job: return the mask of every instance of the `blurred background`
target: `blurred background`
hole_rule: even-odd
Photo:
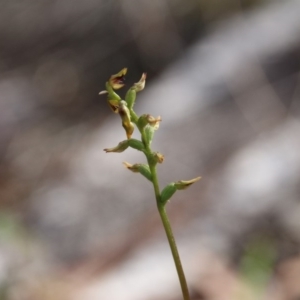
[[[224,300],[247,299],[300,300],[300,254],[300,121],[300,1],[296,0],[173,0],[71,1],[3,0],[0,6],[0,299],[21,300],[181,300],[181,292],[169,248],[158,215],[151,185],[141,176],[128,172],[122,165],[123,160],[132,163],[144,162],[142,155],[130,149],[120,154],[105,154],[102,149],[116,146],[125,136],[119,117],[111,112],[104,96],[98,96],[108,78],[125,67],[129,69],[126,88],[120,91],[121,96],[146,71],[148,75],[146,89],[137,95],[136,112],[162,116],[161,125],[154,138],[153,148],[165,154],[165,162],[158,167],[161,188],[170,182],[202,176],[202,180],[186,191],[176,193],[167,207],[174,230],[191,294],[191,300]]]

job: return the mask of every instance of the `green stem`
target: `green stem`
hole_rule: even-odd
[[[190,300],[190,298],[186,280],[177,247],[170,223],[164,206],[160,200],[160,193],[157,175],[156,169],[155,165],[152,164],[150,160],[148,160],[150,170],[152,174],[152,180],[155,193],[158,210],[165,230],[171,250],[174,261],[179,279],[181,287],[184,300]]]
[[[186,280],[185,275],[183,269],[178,251],[175,240],[169,220],[165,209],[163,205],[158,205],[158,208],[164,228],[168,239],[171,250],[175,264],[181,287],[184,300],[190,300],[190,298]]]
[[[172,230],[166,211],[162,202],[161,201],[160,189],[159,186],[157,173],[156,168],[156,164],[151,157],[152,155],[152,151],[150,145],[146,141],[145,135],[145,131],[139,128],[142,138],[142,140],[145,146],[145,155],[146,155],[149,167],[152,177],[152,181],[155,193],[156,200],[159,213],[165,230],[174,261],[179,279],[181,287],[184,300],[190,300],[190,298],[186,280],[185,276],[178,251],[174,236]]]

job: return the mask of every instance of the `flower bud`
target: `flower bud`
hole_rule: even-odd
[[[135,164],[133,165],[127,162],[123,162],[124,166],[131,171],[135,173],[138,173],[139,171],[139,165],[141,164]]]
[[[196,178],[186,181],[182,180],[177,182],[175,182],[175,186],[177,189],[178,190],[182,190],[187,188],[194,183],[201,179],[201,177],[196,177]]]
[[[143,114],[138,120],[137,126],[141,129],[140,130],[144,129],[147,124],[148,126],[148,124],[154,128],[154,130],[157,130],[159,127],[159,122],[163,121],[162,120],[160,116],[156,117],[158,118],[155,118],[149,114]]]
[[[154,158],[157,163],[162,163],[164,160],[164,155],[158,152],[155,152],[153,155]]]
[[[144,128],[144,140],[145,138],[144,142],[148,145],[150,145],[152,142],[154,134],[155,129],[152,126],[148,125]]]
[[[160,199],[161,199],[162,204],[165,205],[167,202],[173,195],[177,190],[182,190],[187,188],[194,183],[201,179],[201,177],[198,177],[191,180],[185,181],[182,180],[177,182],[173,182],[168,185],[162,190]]]
[[[137,164],[131,165],[130,163],[124,162],[123,163],[126,168],[135,173],[139,173],[141,174],[150,181],[152,181],[152,176],[148,165],[144,164]]]
[[[116,74],[111,76],[108,82],[111,87],[116,90],[122,88],[125,84],[124,85],[125,80],[125,76],[127,72],[127,68],[123,68],[121,71]]]
[[[120,153],[124,151],[129,147],[130,147],[137,150],[142,151],[144,150],[144,146],[142,142],[138,140],[134,139],[130,139],[123,141],[119,143],[116,147],[111,148],[107,148],[103,150],[107,153],[113,152]]]
[[[122,125],[125,130],[127,138],[130,139],[134,131],[134,124],[130,122],[129,123],[125,122],[122,122]]]
[[[129,109],[132,109],[134,105],[136,97],[136,91],[132,88],[130,88],[126,94],[125,99],[126,102]]]
[[[120,116],[122,120],[122,125],[126,132],[127,138],[130,139],[132,134],[134,130],[134,125],[131,121],[130,114],[130,112],[127,106],[125,101],[121,100],[120,103],[118,110]]]
[[[129,144],[128,141],[130,140],[126,140],[121,142],[116,147],[112,148],[107,148],[103,150],[107,153],[113,152],[120,153],[124,151],[128,148]]]
[[[152,117],[154,116],[148,115],[148,123],[155,129],[153,130],[157,130],[159,127],[159,122],[163,121],[162,120],[160,116],[159,116],[156,118]]]
[[[132,88],[133,89],[137,92],[139,92],[143,90],[145,86],[145,83],[147,75],[146,73],[143,73],[139,81],[140,82],[134,83],[134,84]]]

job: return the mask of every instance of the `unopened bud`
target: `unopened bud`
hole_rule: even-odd
[[[132,122],[126,123],[128,122],[122,122],[122,125],[125,130],[127,138],[130,139],[134,131],[134,124]]]
[[[134,139],[130,139],[123,141],[119,143],[116,147],[111,148],[107,148],[103,150],[107,153],[113,152],[120,153],[124,151],[129,147],[140,151],[144,151],[144,149],[145,149],[143,144],[141,141]]]
[[[137,92],[139,92],[143,90],[144,89],[147,75],[146,73],[143,73],[139,81],[140,82],[134,83],[134,84],[132,88]]]
[[[120,153],[124,151],[128,148],[129,144],[128,141],[130,140],[126,140],[121,142],[116,147],[112,148],[107,148],[103,150],[107,153],[113,152]]]
[[[133,165],[127,162],[123,162],[124,166],[131,171],[135,173],[138,173],[139,171],[139,164],[135,164]]]
[[[173,195],[177,190],[182,190],[187,188],[194,183],[201,179],[201,177],[198,177],[191,180],[185,181],[182,180],[177,182],[173,182],[168,185],[162,190],[160,199],[161,199],[162,204],[165,205],[167,202]]]
[[[127,138],[130,139],[134,130],[134,125],[131,121],[130,114],[130,112],[127,106],[125,101],[121,100],[123,101],[120,101],[119,110],[119,114],[122,120],[122,125],[126,132]]]
[[[135,173],[139,173],[141,174],[150,181],[152,181],[152,176],[148,165],[144,164],[135,164],[133,165],[127,162],[123,162],[126,168]]]
[[[154,134],[154,130],[155,131],[153,127],[149,125],[147,125],[144,129],[144,140],[145,138],[144,142],[148,145],[150,145],[153,139]]]
[[[154,155],[154,159],[157,161],[155,162],[162,163],[164,160],[164,155],[158,152],[155,152]]]
[[[131,109],[133,108],[136,98],[136,90],[135,90],[132,88],[130,88],[126,94],[125,99],[125,100],[127,103],[128,108]]]
[[[183,180],[176,182],[175,181],[175,186],[178,190],[182,190],[187,188],[194,183],[200,180],[202,178],[200,177],[196,177],[196,178],[189,180],[185,181]]]

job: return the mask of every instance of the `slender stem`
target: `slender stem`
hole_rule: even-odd
[[[185,275],[183,269],[178,251],[175,240],[169,220],[165,209],[163,205],[158,204],[158,208],[164,228],[167,236],[172,253],[179,279],[181,287],[184,300],[190,300],[190,298],[186,280]]]
[[[157,204],[160,203],[160,190],[158,180],[156,169],[156,166],[152,166],[154,165],[148,160],[149,166],[152,176],[152,181],[155,193],[155,197],[156,197]]]
[[[144,141],[145,149],[145,155],[146,155],[150,171],[152,175],[152,181],[155,193],[156,200],[159,213],[165,230],[174,261],[179,279],[184,300],[190,300],[190,298],[186,280],[185,276],[178,251],[177,247],[170,223],[164,206],[161,201],[160,189],[159,186],[157,173],[156,168],[156,163],[153,162],[153,159],[151,159],[152,151],[149,144],[145,142],[146,140],[145,136],[145,132],[139,128],[142,137],[142,141]]]
[[[151,164],[152,163],[148,160],[151,173],[152,173],[152,180],[156,198],[158,210],[165,230],[171,250],[172,254],[175,264],[180,283],[184,300],[190,300],[190,298],[186,280],[184,272],[182,266],[180,258],[177,247],[170,223],[165,209],[163,204],[161,203],[160,198],[160,193],[157,175],[156,169],[155,165]]]

